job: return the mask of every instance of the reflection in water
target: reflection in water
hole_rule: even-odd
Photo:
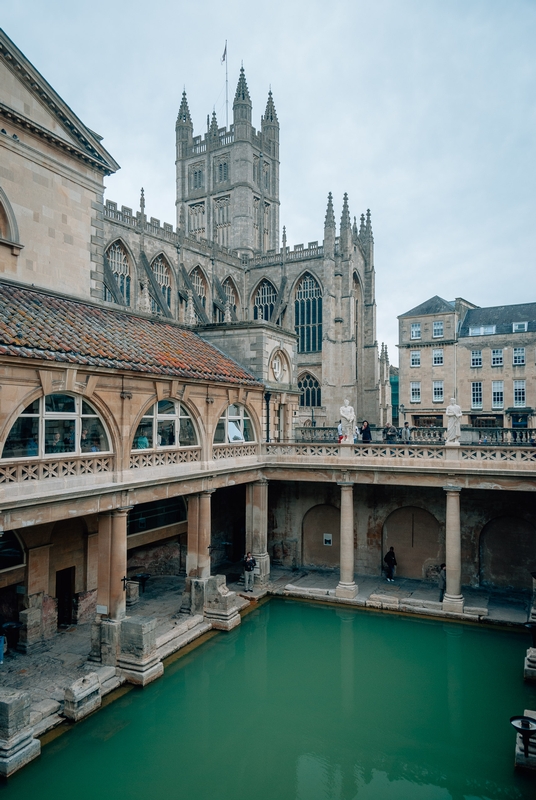
[[[184,800],[235,800],[243,794],[262,800],[481,800],[534,800],[534,780],[513,772],[514,735],[508,722],[511,715],[536,706],[536,688],[524,683],[519,673],[525,649],[525,635],[289,601],[274,600],[246,617],[238,629],[213,637],[202,646],[167,667],[164,677],[142,690],[133,690],[44,748],[42,756],[0,788],[1,800],[56,800],[76,795],[77,800],[116,800],[120,797]]]

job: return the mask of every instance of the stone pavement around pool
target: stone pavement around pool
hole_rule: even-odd
[[[38,736],[63,720],[57,713],[61,711],[66,689],[89,672],[97,672],[103,695],[122,684],[120,670],[86,661],[90,648],[91,624],[79,624],[60,631],[38,651],[26,654],[8,651],[0,668],[0,687],[29,692],[31,699],[32,724]],[[163,641],[173,636],[175,627],[182,637],[181,644],[186,644],[211,628],[206,622],[178,615],[184,586],[184,577],[154,576],[148,581],[145,593],[141,594],[139,603],[126,611],[130,615],[152,617],[157,620],[156,637]],[[351,605],[404,610],[441,616],[437,586],[416,580],[398,579],[392,585],[383,579],[366,576],[355,576],[360,591]],[[274,566],[269,587],[246,595],[243,590],[243,579],[228,586],[250,601],[269,594],[335,601],[334,593],[339,573],[325,571],[286,570]],[[466,607],[488,612],[487,616],[479,616],[482,622],[522,626],[528,620],[532,599],[530,595],[463,588]],[[234,574],[229,570],[229,579],[236,579],[236,568]],[[188,623],[189,631],[181,632]]]

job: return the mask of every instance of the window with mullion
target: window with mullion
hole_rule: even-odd
[[[320,287],[311,274],[307,273],[300,282],[297,288],[295,298],[295,330],[298,337],[299,352],[317,352],[322,350],[322,300]]]

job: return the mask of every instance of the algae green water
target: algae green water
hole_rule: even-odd
[[[508,717],[536,707],[536,689],[523,682],[522,666],[528,638],[522,634],[274,599],[245,618],[241,626],[229,634],[222,633],[167,667],[164,677],[143,690],[133,690],[43,748],[41,757],[0,787],[1,800],[61,800],[71,797],[81,800],[187,800],[354,800],[464,800],[536,797],[536,780],[513,771],[514,735]]]

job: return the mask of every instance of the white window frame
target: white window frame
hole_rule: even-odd
[[[528,324],[525,320],[525,322],[514,322],[512,325],[512,332],[515,333],[522,332],[526,332],[528,328]]]
[[[526,380],[514,380],[513,385],[514,407],[518,408],[522,408],[526,407]]]
[[[441,381],[433,381],[432,389],[433,391],[433,402],[444,402],[444,383],[441,379]]]
[[[198,447],[200,440],[192,416],[183,404],[178,401],[169,398],[155,403],[146,411],[137,426],[133,439],[131,452],[135,453],[145,450],[173,450],[188,447]],[[189,420],[196,441],[185,444],[181,444],[181,424],[185,420]],[[159,431],[162,425],[173,425],[174,435],[174,443],[164,442]],[[169,408],[172,403],[174,411],[165,411],[166,404]],[[147,439],[147,446],[143,441]],[[150,432],[150,438],[146,435]]]
[[[432,328],[432,338],[444,338],[444,321],[434,321]]]
[[[483,385],[481,381],[471,382],[471,409],[483,409]]]
[[[503,349],[492,349],[491,354],[491,366],[503,366],[504,362],[503,353]]]
[[[439,366],[444,364],[444,353],[443,349],[437,349],[433,350],[432,357],[432,362],[433,366]]]
[[[471,326],[469,329],[469,336],[473,336],[492,335],[496,333],[496,325],[483,325],[479,326]]]
[[[252,419],[243,405],[239,404],[230,404],[221,416],[214,433],[214,444],[239,444],[255,442],[255,432]]]
[[[514,347],[513,349],[512,364],[515,366],[524,366],[526,362],[525,355],[525,347]]]
[[[410,334],[410,339],[413,340],[420,340],[421,338],[421,323],[419,322],[417,323],[411,323]]]
[[[497,381],[492,381],[492,410],[500,409],[504,408],[504,381],[501,380]]]
[[[421,403],[421,381],[416,382],[410,382],[410,403]]]
[[[482,350],[471,350],[471,368],[481,368],[483,364],[482,355]]]
[[[421,352],[420,350],[416,350],[414,351],[410,351],[410,367],[420,367],[421,365]]]

